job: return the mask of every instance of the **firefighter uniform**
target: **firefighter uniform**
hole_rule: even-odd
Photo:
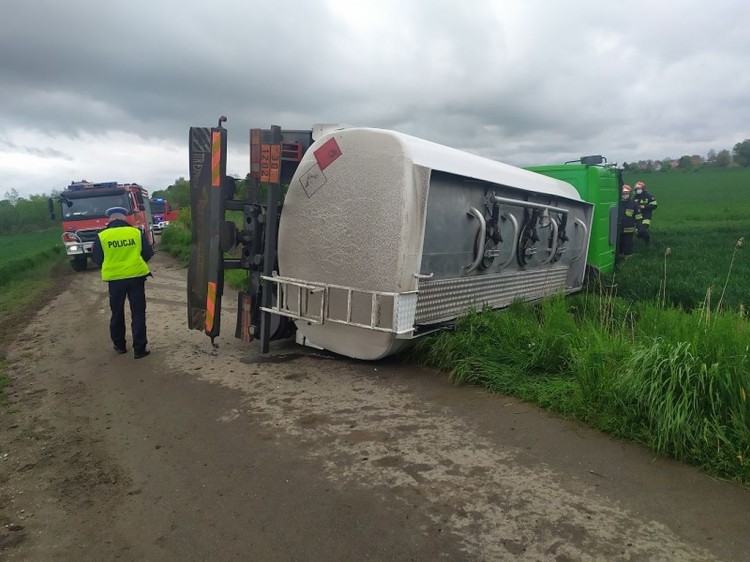
[[[618,250],[620,254],[629,255],[633,254],[634,242],[634,237],[637,226],[642,217],[640,212],[638,203],[634,200],[630,198],[631,188],[628,184],[622,186],[621,196],[621,200],[619,208],[619,241]]]
[[[637,237],[644,240],[648,244],[650,241],[650,233],[649,231],[653,212],[657,206],[657,202],[653,195],[648,192],[643,182],[637,182],[635,185],[635,200],[638,205],[642,217],[637,226]]]
[[[143,358],[151,352],[147,348],[145,280],[150,273],[147,263],[153,255],[153,250],[148,243],[145,233],[127,223],[124,219],[126,208],[112,208],[107,210],[106,215],[112,219],[104,230],[99,233],[94,245],[92,260],[101,266],[102,280],[108,282],[111,315],[110,322],[110,335],[116,352],[127,353],[124,304],[127,297],[130,307],[134,358]]]

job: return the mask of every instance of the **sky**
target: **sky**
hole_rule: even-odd
[[[151,190],[164,189],[180,177],[188,177],[188,127],[216,125],[219,115],[226,115],[229,138],[228,173],[244,178],[249,168],[248,129],[276,124],[288,129],[310,129],[314,123],[335,123],[392,129],[517,166],[557,164],[588,154],[603,154],[611,163],[675,157],[729,149],[750,135],[750,0],[569,0],[287,0],[283,2],[251,0],[0,0],[0,197],[12,187],[22,196],[60,190],[74,180],[136,182]]]

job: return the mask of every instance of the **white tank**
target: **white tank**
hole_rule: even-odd
[[[277,312],[295,318],[299,336],[308,343],[355,358],[373,360],[392,354],[421,335],[449,324],[472,307],[504,307],[517,298],[534,300],[555,292],[572,292],[582,285],[592,212],[571,184],[393,131],[365,128],[347,128],[324,133],[305,154],[289,186],[281,215],[278,245]],[[524,227],[534,221],[537,242],[529,242],[530,231]]]

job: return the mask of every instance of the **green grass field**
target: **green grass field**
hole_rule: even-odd
[[[625,175],[625,182],[633,184],[640,178],[659,202],[653,217],[652,243],[648,246],[637,240],[635,253],[617,268],[615,278],[620,296],[642,300],[657,299],[662,289],[666,260],[666,302],[691,310],[702,304],[709,290],[711,303],[716,304],[723,294],[722,306],[734,309],[750,305],[750,255],[748,248],[736,248],[738,240],[742,238],[750,244],[750,169],[732,169],[704,170],[694,173],[655,173],[638,176],[631,174]]]
[[[0,264],[4,264],[10,260],[32,256],[42,250],[54,247],[63,248],[60,228],[36,232],[0,236],[0,240],[3,242],[0,246]]]
[[[64,250],[61,238],[61,232],[56,229],[38,232],[26,233],[0,236],[0,286],[15,278],[28,269],[33,267],[40,260],[53,256],[61,255]]]

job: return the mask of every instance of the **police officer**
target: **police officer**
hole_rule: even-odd
[[[621,200],[619,208],[619,223],[620,227],[619,244],[619,253],[628,256],[633,253],[634,243],[634,236],[638,222],[642,219],[637,202],[631,198],[631,185],[623,184],[621,194]]]
[[[645,182],[639,181],[635,183],[635,199],[641,213],[642,217],[637,226],[637,237],[644,240],[646,243],[650,243],[650,235],[649,230],[653,211],[657,206],[657,200],[646,189]]]
[[[147,263],[153,255],[153,250],[147,240],[145,233],[126,222],[127,209],[120,207],[106,209],[105,215],[111,219],[106,228],[99,233],[94,245],[92,260],[101,266],[102,280],[108,282],[111,313],[110,326],[110,335],[116,352],[122,354],[127,353],[124,311],[125,298],[129,300],[130,305],[134,358],[139,359],[149,355],[150,351],[147,347],[145,281],[150,272]]]

